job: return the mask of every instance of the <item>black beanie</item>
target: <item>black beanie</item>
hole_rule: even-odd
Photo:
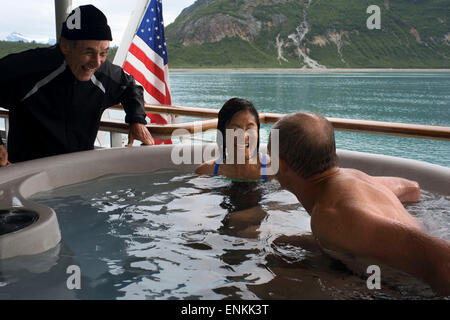
[[[70,13],[65,22],[63,22],[62,27],[61,36],[69,40],[108,40],[112,41],[111,30],[107,23],[107,17],[98,9],[92,5],[84,5],[76,8]]]

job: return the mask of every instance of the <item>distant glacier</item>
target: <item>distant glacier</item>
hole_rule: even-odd
[[[21,42],[32,43],[32,42],[52,45],[56,44],[56,39],[54,38],[34,38],[22,35],[21,33],[15,32],[11,32],[4,40],[4,41],[17,42]]]

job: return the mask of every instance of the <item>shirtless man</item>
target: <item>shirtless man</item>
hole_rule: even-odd
[[[400,201],[420,201],[420,189],[416,182],[394,177],[372,177],[358,170],[338,168],[333,127],[324,117],[305,113],[298,113],[284,117],[272,127],[279,130],[279,169],[276,176],[282,187],[295,194],[311,217],[311,230],[319,246],[326,252],[371,261],[403,271],[426,282],[439,294],[450,294],[450,242],[430,235],[424,232],[417,221],[406,210]],[[270,153],[271,144],[270,139],[268,147]]]

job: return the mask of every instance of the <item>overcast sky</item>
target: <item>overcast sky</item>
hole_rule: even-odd
[[[17,32],[22,34],[27,37],[35,39],[42,39],[55,38],[55,15],[54,0],[0,0],[0,41],[13,32]],[[137,0],[72,0],[72,7],[76,7],[80,5],[92,4],[104,12],[107,18],[113,34],[113,45],[118,45],[126,28],[130,15],[135,8]],[[175,19],[183,9],[195,2],[195,0],[163,0],[163,18],[166,26],[175,20]]]

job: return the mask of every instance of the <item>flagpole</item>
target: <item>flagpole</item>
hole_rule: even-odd
[[[62,25],[71,9],[72,5],[72,0],[56,0],[54,1],[55,5],[55,20],[56,38],[55,36],[56,42],[59,42],[59,39],[61,32]]]
[[[133,11],[126,29],[123,35],[122,39],[115,56],[113,63],[121,67],[123,67],[128,51],[134,36],[139,26],[141,20],[146,11],[148,6],[152,0],[137,0],[135,10]]]

